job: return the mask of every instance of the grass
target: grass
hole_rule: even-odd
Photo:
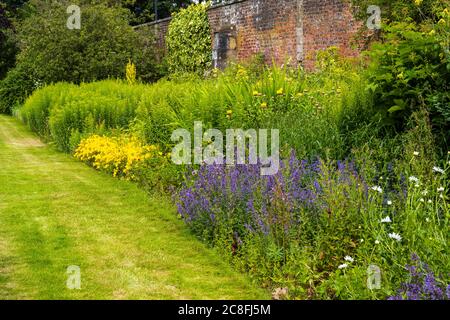
[[[254,286],[249,279],[233,270],[217,253],[208,248],[191,235],[184,224],[177,217],[170,201],[163,197],[149,196],[132,183],[118,180],[98,172],[42,143],[15,119],[0,115],[0,161],[2,168],[0,175],[0,299],[264,299],[269,297],[267,292]],[[68,265],[76,265],[81,267],[81,290],[66,289],[67,270]]]

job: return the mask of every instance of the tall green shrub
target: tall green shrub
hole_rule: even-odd
[[[167,47],[167,61],[170,73],[194,73],[203,74],[204,71],[211,67],[212,55],[210,28],[207,13],[207,4],[199,4],[190,6],[173,15],[172,20],[169,26],[168,34],[166,39]]]
[[[445,9],[434,16],[426,23],[417,23],[413,21],[394,23],[386,27],[383,42],[375,44],[370,52],[373,63],[368,73],[371,82],[370,87],[374,93],[375,100],[379,112],[384,119],[386,123],[393,125],[397,129],[404,129],[408,119],[412,113],[426,107],[431,113],[434,132],[442,138],[443,147],[450,142],[450,97],[448,93],[450,86],[450,56],[449,52],[450,18],[450,9]]]
[[[66,23],[69,16],[66,11],[70,2],[62,1],[48,3],[41,1],[33,1],[37,5],[27,8],[31,11],[18,27],[18,35],[20,43],[21,51],[17,58],[17,68],[11,71],[0,85],[0,111],[9,112],[12,106],[21,102],[36,88],[36,84],[49,84],[63,81],[75,83],[87,82],[111,78],[123,78],[125,74],[125,67],[130,58],[136,65],[138,78],[145,81],[154,80],[158,77],[154,60],[152,41],[140,34],[134,31],[128,23],[127,11],[118,7],[109,7],[105,5],[81,5],[81,29],[68,29]]]

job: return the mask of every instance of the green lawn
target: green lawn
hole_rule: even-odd
[[[131,183],[120,181],[99,172],[43,144],[14,118],[0,115],[0,299],[260,299],[269,298],[268,293],[252,285],[246,277],[234,270],[214,252],[195,239],[181,221],[177,218],[173,207],[169,200],[162,197],[150,197]],[[81,290],[71,290],[66,287],[67,276],[66,271],[69,264],[81,267]]]

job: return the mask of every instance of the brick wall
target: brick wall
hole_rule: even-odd
[[[248,0],[246,1],[239,1],[232,4],[215,6],[209,10],[208,15],[214,39],[214,34],[222,32],[231,32],[235,38],[236,42],[236,54],[237,59],[245,59],[250,57],[257,53],[263,53],[268,63],[273,59],[279,64],[283,63],[287,58],[292,57],[296,60],[297,52],[297,41],[296,30],[298,11],[298,0]]]
[[[353,48],[353,36],[361,26],[361,22],[356,21],[352,15],[349,5],[341,0],[303,0],[303,39],[304,61],[305,66],[310,69],[314,66],[314,59],[318,50],[322,50],[332,46],[339,47],[342,54],[346,56],[353,56],[358,53],[358,49]]]
[[[165,42],[165,38],[168,32],[168,28],[171,20],[171,18],[165,18],[167,19],[162,19],[155,22],[152,22],[140,25],[135,27],[137,31],[149,34],[155,37],[155,44],[158,49],[165,50],[166,47]]]
[[[212,32],[213,55],[219,67],[225,66],[225,60],[246,59],[258,53],[263,53],[268,64],[274,60],[278,65],[286,62],[289,57],[292,64],[300,63],[309,69],[314,67],[315,58],[318,50],[323,50],[331,46],[338,46],[344,55],[351,56],[358,54],[358,49],[352,48],[352,39],[360,24],[353,17],[347,0],[216,0],[208,12],[208,16]],[[144,25],[151,28],[156,34],[157,45],[163,48],[165,47],[164,39],[171,19],[166,19],[159,22]]]

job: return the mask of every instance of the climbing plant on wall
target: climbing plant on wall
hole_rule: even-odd
[[[208,4],[196,4],[184,9],[173,15],[172,20],[169,26],[168,34],[166,38],[167,48],[167,62],[170,73],[194,73],[203,74],[207,69],[211,67],[212,55],[210,28],[207,13]]]

